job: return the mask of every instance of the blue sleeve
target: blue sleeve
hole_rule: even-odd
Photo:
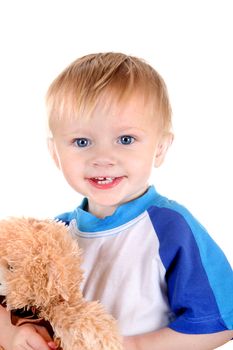
[[[233,329],[233,274],[232,269],[226,258],[221,250],[208,234],[201,224],[183,207],[173,202],[171,204],[167,203],[167,206],[153,207],[148,210],[149,214],[160,243],[160,256],[166,271],[166,279],[168,291],[168,297],[171,309],[175,315],[175,319],[171,323],[169,327],[176,331],[191,334],[197,334],[212,333],[222,331],[229,329]]]

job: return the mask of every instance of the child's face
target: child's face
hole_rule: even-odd
[[[67,181],[74,190],[88,198],[88,211],[100,218],[112,214],[119,205],[137,198],[147,190],[149,178],[153,167],[159,166],[165,152],[160,125],[159,117],[152,114],[152,107],[144,105],[139,95],[134,95],[125,103],[112,105],[108,108],[103,108],[103,102],[99,103],[90,117],[76,120],[61,120],[53,131],[53,141],[51,141],[51,148],[54,159],[57,165],[62,171]]]

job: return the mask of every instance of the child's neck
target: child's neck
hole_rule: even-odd
[[[113,214],[117,208],[118,207],[112,206],[114,207],[107,207],[103,206],[103,207],[93,205],[89,205],[88,201],[85,207],[85,211],[86,211],[90,213],[96,217],[102,219],[106,218],[105,217],[113,215]]]

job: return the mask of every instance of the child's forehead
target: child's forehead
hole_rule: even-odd
[[[141,97],[136,94],[133,94],[126,99],[120,100],[110,99],[106,96],[100,99],[96,105],[90,113],[88,113],[88,109],[82,113],[78,112],[69,118],[62,118],[57,124],[57,128],[62,129],[66,134],[79,132],[80,133],[93,133],[101,126],[102,130],[113,130],[116,132],[123,132],[132,133],[138,131],[144,131],[151,127],[153,128],[160,125],[159,118],[156,114],[158,114],[150,101],[147,104]]]
[[[122,98],[117,97],[119,96],[112,95],[107,93],[100,97],[97,102],[94,109],[93,108],[93,113],[91,113],[90,117],[95,114],[98,113],[105,116],[107,115],[120,117],[122,116],[126,117],[132,115],[139,116],[143,116],[148,114],[148,112],[152,113],[155,108],[155,101],[149,98],[145,98],[143,94],[138,92],[134,92]]]
[[[124,112],[117,114],[109,112],[110,113],[105,114],[95,111],[92,115],[87,118],[82,117],[74,119],[70,119],[62,120],[58,123],[52,132],[54,136],[73,137],[71,138],[82,137],[94,137],[99,135],[101,137],[110,137],[122,135],[132,135],[143,136],[149,132],[161,129],[161,124],[158,118],[151,118],[146,114],[142,114],[139,112],[132,113]]]
[[[95,118],[103,119],[112,119],[116,118],[120,121],[125,122],[129,121],[133,119],[145,119],[153,114],[153,116],[156,112],[156,106],[155,97],[154,99],[147,97],[146,99],[143,93],[133,92],[125,96],[121,97],[112,93],[106,92],[99,96],[94,106],[89,108],[88,103],[86,108],[82,111],[77,110],[77,114],[73,117],[82,120],[87,120]]]
[[[152,131],[161,130],[161,120],[150,112],[147,107],[135,105],[131,104],[121,104],[115,108],[111,106],[103,110],[99,104],[88,117],[81,116],[71,119],[63,119],[57,124],[53,131],[53,135],[76,138],[74,137],[94,137],[99,135],[101,137],[112,137],[122,135],[137,135],[138,138],[151,132]]]
[[[86,99],[81,105],[77,105],[75,99],[66,100],[64,104],[59,106],[59,112],[53,120],[50,120],[50,128],[53,133],[57,127],[59,128],[65,125],[71,127],[71,125],[91,127],[95,124],[95,122],[112,124],[116,123],[123,129],[131,127],[137,127],[142,128],[146,124],[156,122],[157,125],[161,123],[163,118],[160,110],[157,96],[154,94],[146,92],[142,89],[135,89],[121,95],[119,92],[109,89],[105,89],[94,101]]]
[[[90,114],[85,115],[85,113],[83,114],[77,115],[76,120],[80,125],[88,125],[98,123],[107,123],[116,129],[142,128],[146,124],[153,122],[156,118],[156,111],[154,106],[151,101],[145,101],[139,94],[133,94],[122,100],[111,98],[107,96],[102,97],[98,102]]]

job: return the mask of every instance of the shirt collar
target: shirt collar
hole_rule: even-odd
[[[146,210],[155,203],[155,199],[158,195],[154,187],[155,186],[150,186],[147,191],[143,195],[136,199],[119,206],[113,214],[104,218],[98,218],[93,215],[85,210],[87,206],[87,198],[84,198],[80,206],[75,210],[74,215],[78,229],[82,232],[96,232],[108,230],[115,228],[124,224],[132,220],[141,214]]]

